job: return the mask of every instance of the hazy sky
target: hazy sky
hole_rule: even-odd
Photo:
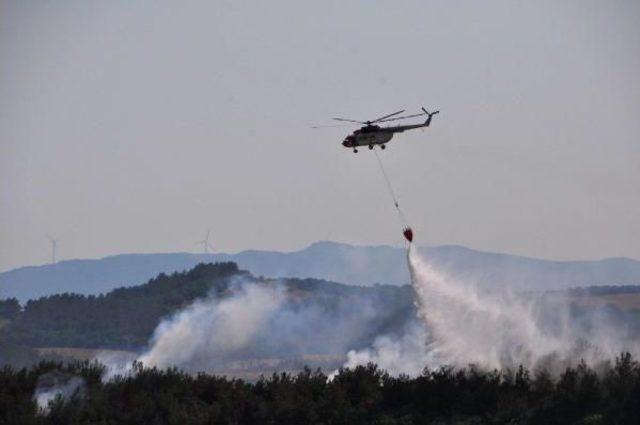
[[[403,108],[417,113],[420,106],[442,110],[429,129],[396,136],[381,155],[420,244],[461,244],[478,249],[557,259],[588,259],[615,256],[640,257],[640,3],[636,1],[306,1],[239,2],[235,1],[1,1],[0,6],[0,270],[50,260],[49,233],[59,239],[59,258],[96,257],[125,252],[199,251],[195,244],[210,228],[215,249],[228,252],[251,248],[293,250],[320,239],[369,244],[401,244],[400,226],[373,154],[365,149],[356,155],[339,145],[351,128],[310,129],[311,124],[331,124],[330,117],[372,118]]]

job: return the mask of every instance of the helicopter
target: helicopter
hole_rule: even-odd
[[[395,133],[401,133],[407,130],[421,128],[429,126],[433,116],[439,113],[440,111],[429,113],[424,107],[422,108],[423,113],[397,117],[397,115],[406,111],[404,110],[398,111],[370,121],[363,121],[341,118],[332,118],[337,121],[365,124],[364,126],[347,136],[342,143],[344,147],[353,149],[354,154],[358,152],[357,147],[362,146],[368,146],[370,150],[376,145],[380,145],[381,150],[386,148],[386,143],[390,141]],[[387,122],[417,117],[426,115],[428,117],[423,124],[402,125],[386,127],[381,127],[376,124]]]

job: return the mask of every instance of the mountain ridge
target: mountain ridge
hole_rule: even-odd
[[[0,298],[16,297],[22,302],[42,296],[65,292],[73,292],[87,295],[103,293],[115,288],[138,285],[161,273],[171,273],[189,269],[199,263],[232,261],[255,275],[276,278],[281,277],[314,278],[354,285],[369,286],[377,283],[399,285],[409,283],[405,248],[386,245],[356,245],[327,241],[319,241],[297,251],[244,250],[237,253],[194,254],[184,253],[119,254],[98,259],[77,259],[61,261],[55,264],[22,267],[0,273]],[[622,257],[593,260],[577,260],[567,261],[547,260],[501,253],[479,251],[459,245],[443,245],[432,247],[420,247],[420,252],[434,264],[454,277],[472,282],[482,288],[508,287],[514,289],[548,290],[584,286],[640,284],[640,261]]]

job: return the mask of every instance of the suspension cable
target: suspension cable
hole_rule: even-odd
[[[399,217],[403,224],[408,227],[408,223],[401,209],[400,209],[397,197],[394,191],[388,175],[385,169],[381,159],[376,149],[373,149],[378,162],[381,171],[384,178],[386,182],[389,193],[394,203],[394,205],[398,213]]]

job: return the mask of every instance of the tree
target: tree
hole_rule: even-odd
[[[9,299],[0,300],[0,319],[12,320],[20,313],[21,309],[19,302],[16,298],[7,298]]]

